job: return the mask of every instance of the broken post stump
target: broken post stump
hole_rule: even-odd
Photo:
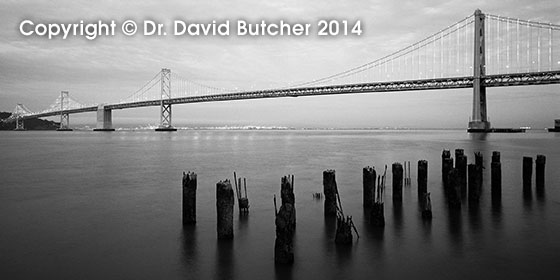
[[[374,194],[376,179],[377,175],[376,174],[375,168],[373,167],[368,166],[363,168],[363,206],[367,208],[371,207],[373,204],[374,198]]]
[[[335,170],[325,170],[323,173],[323,191],[325,199],[324,206],[324,214],[328,216],[331,215],[336,215],[337,211],[337,190],[335,174]]]
[[[419,160],[418,163],[418,173],[417,177],[418,191],[418,197],[421,202],[424,198],[424,197],[427,192],[427,187],[428,167],[428,161],[426,160]]]
[[[384,227],[385,223],[384,214],[384,198],[385,184],[386,172],[387,166],[385,166],[385,170],[383,175],[378,175],[377,185],[374,191],[374,201],[370,213],[370,222],[373,226],[378,227]]]
[[[293,238],[294,232],[293,221],[295,221],[295,209],[293,205],[289,203],[283,203],[275,218],[276,231],[275,250],[274,248],[275,256],[275,263],[284,264],[290,264],[294,262],[293,245]]]
[[[454,209],[460,209],[461,205],[460,188],[458,180],[458,170],[454,168],[453,168],[449,171],[448,176],[448,204],[449,208]]]
[[[495,205],[501,201],[501,190],[502,186],[501,171],[500,152],[494,151],[492,155],[491,170],[491,191],[492,201]]]
[[[281,178],[281,201],[282,205],[287,204],[291,204],[293,207],[293,216],[292,214],[293,221],[290,221],[290,224],[293,229],[291,230],[295,230],[296,220],[295,198],[294,189],[294,176],[292,175],[288,175]]]
[[[182,211],[183,224],[196,224],[196,199],[197,181],[197,177],[196,173],[188,171],[187,173],[183,172],[182,187],[182,191],[183,195],[182,200],[183,200]]]
[[[403,176],[403,167],[401,163],[393,163],[392,166],[392,192],[393,202],[402,203],[402,198]]]
[[[234,192],[230,182],[227,178],[225,181],[221,181],[217,183],[216,190],[217,221],[217,231],[218,239],[233,239],[233,216],[234,196]]]
[[[523,190],[524,196],[531,196],[531,191],[532,171],[532,165],[533,161],[532,157],[523,157],[523,168],[522,172],[523,180]]]
[[[536,175],[536,191],[541,193],[544,191],[545,185],[545,171],[546,157],[543,155],[537,155],[537,157],[535,161],[536,165],[535,171]]]

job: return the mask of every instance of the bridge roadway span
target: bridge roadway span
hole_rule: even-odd
[[[262,90],[230,93],[200,96],[182,97],[178,97],[164,100],[164,104],[178,104],[208,102],[267,98],[291,97],[325,95],[404,91],[447,89],[469,88],[473,87],[474,76],[463,77],[424,79],[403,81],[381,82],[339,85],[293,88]],[[555,84],[560,83],[560,71],[547,71],[543,72],[519,73],[510,74],[486,75],[483,83],[485,87],[497,87],[531,85],[536,85]],[[162,100],[151,100],[126,103],[106,104],[105,109],[111,110],[132,108],[154,106],[160,106]],[[70,114],[86,112],[95,112],[99,108],[96,106],[91,106],[77,109],[61,110],[24,116],[23,119],[42,117],[55,116],[65,113]]]

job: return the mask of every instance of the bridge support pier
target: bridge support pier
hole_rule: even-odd
[[[24,121],[22,117],[17,117],[16,120],[16,126],[14,130],[17,131],[23,131],[25,130],[24,125]]]
[[[72,130],[69,125],[69,115],[68,113],[64,113],[64,110],[69,108],[68,104],[69,102],[69,95],[68,91],[61,91],[60,101],[61,105],[60,125],[57,131],[72,131]]]
[[[485,28],[484,26],[485,16],[481,11],[477,9],[474,15],[474,59],[473,74],[474,78],[473,85],[473,105],[472,118],[468,126],[468,132],[486,132],[490,130],[491,126],[487,119],[486,92],[486,88],[482,81],[485,75]]]
[[[159,127],[154,130],[157,131],[177,131],[177,129],[172,126],[172,115],[171,106],[168,102],[171,98],[171,70],[165,68],[161,70],[161,92],[160,115],[160,123]]]
[[[108,109],[107,108],[106,110],[104,105],[100,105],[98,106],[97,115],[97,125],[95,129],[92,130],[97,131],[115,131],[115,130],[112,126],[112,110]]]

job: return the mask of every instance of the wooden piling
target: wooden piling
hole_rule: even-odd
[[[370,214],[370,222],[373,226],[378,227],[384,227],[385,223],[384,214],[384,204],[385,182],[387,166],[385,168],[383,175],[378,175],[377,186],[374,192],[374,202],[371,209]]]
[[[217,221],[217,231],[218,239],[233,239],[233,216],[234,196],[234,192],[230,181],[226,179],[225,181],[221,181],[217,183],[216,190]]]
[[[182,191],[183,195],[182,202],[182,216],[184,225],[191,224],[196,224],[196,201],[197,179],[197,175],[193,172],[186,172],[188,173],[183,172],[182,185]]]
[[[492,201],[494,205],[499,204],[500,201],[501,203],[501,190],[502,186],[501,171],[500,152],[496,151],[494,151],[492,155],[491,170],[491,191]]]
[[[458,180],[458,170],[454,168],[453,168],[449,171],[448,176],[448,204],[449,208],[454,209],[460,209],[461,207],[460,186]]]
[[[484,167],[483,162],[483,154],[480,152],[476,152],[475,155],[475,163],[478,167],[477,168],[478,173],[479,171],[479,177],[482,184],[483,178],[483,171]]]
[[[294,262],[293,246],[293,242],[294,228],[292,223],[295,219],[295,209],[293,205],[289,203],[283,203],[280,208],[275,218],[276,231],[275,250],[274,248],[275,256],[275,263],[284,264],[290,264]]]
[[[392,166],[392,194],[394,204],[395,202],[402,203],[402,198],[403,176],[403,167],[401,163],[393,163]]]
[[[374,167],[367,166],[369,167],[363,167],[363,206],[367,208],[371,207],[373,204],[376,179],[376,172]]]
[[[417,176],[418,192],[418,197],[421,202],[424,198],[424,197],[427,192],[427,187],[428,167],[428,161],[426,160],[419,160],[418,163],[418,172]]]
[[[535,163],[536,163],[535,174],[536,172],[536,191],[541,193],[544,191],[545,185],[545,171],[546,157],[543,155],[537,155]]]
[[[323,173],[323,191],[325,199],[324,206],[324,214],[328,216],[332,215],[332,216],[336,215],[337,211],[337,197],[336,195],[337,191],[335,174],[335,170],[325,170]]]
[[[446,175],[444,175],[442,179],[443,181],[443,185],[445,190],[449,189],[449,170],[450,172],[453,168],[453,158],[444,158],[443,161],[443,169],[446,170]]]
[[[530,197],[531,195],[531,191],[532,171],[532,167],[533,161],[532,157],[523,157],[523,168],[522,172],[523,180],[523,192],[525,197]]]
[[[456,149],[455,152],[455,167],[458,171],[458,181],[460,188],[462,197],[463,196],[465,196],[467,192],[467,156],[464,155],[464,150],[462,149]]]
[[[444,186],[447,179],[447,178],[450,168],[446,165],[445,160],[451,158],[451,154],[449,150],[443,150],[442,153],[442,181],[444,182]]]

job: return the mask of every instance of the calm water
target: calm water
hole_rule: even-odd
[[[551,133],[493,134],[484,139],[474,139],[463,131],[180,131],[176,133],[134,132],[97,133],[91,132],[0,132],[0,278],[5,279],[375,279],[383,278],[452,279],[493,278],[528,279],[549,278],[560,273],[560,155],[560,135]],[[478,211],[470,211],[465,203],[459,215],[450,214],[444,202],[441,179],[441,151],[445,149],[463,148],[471,163],[474,151],[482,151],[487,168],[493,149],[502,153],[503,198],[502,207],[496,210],[491,207],[489,186],[490,169],[484,171],[484,191]],[[382,230],[369,228],[362,206],[362,167],[373,164],[379,172],[386,163],[412,161],[412,186],[403,189],[403,208],[394,210],[391,200],[391,187],[387,190],[385,208],[386,227]],[[297,228],[294,241],[295,263],[291,268],[274,266],[273,248],[275,236],[273,194],[279,192],[281,176],[294,173],[297,215]],[[234,170],[247,179],[251,214],[240,218],[235,207],[234,222],[235,239],[231,242],[216,242],[215,184],[221,179],[231,178]],[[322,191],[322,172],[326,169],[335,169],[345,213],[354,217],[360,236],[351,247],[334,246],[335,222],[323,217],[323,201],[313,200],[312,193]],[[521,181],[521,156],[532,156],[547,155],[545,196],[523,199]],[[197,222],[195,227],[183,228],[181,220],[181,178],[185,169],[198,173]],[[429,190],[432,194],[433,218],[431,223],[422,223],[416,195],[416,163],[420,158],[429,160]],[[388,187],[392,183],[388,171]]]

